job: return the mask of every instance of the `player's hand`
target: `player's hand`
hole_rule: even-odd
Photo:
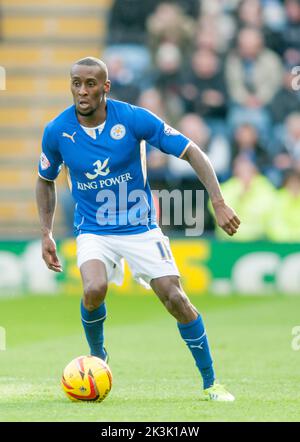
[[[233,236],[237,231],[239,227],[240,223],[240,221],[234,210],[225,204],[225,202],[218,202],[213,204],[217,223],[229,236]]]
[[[56,244],[52,236],[53,235],[47,235],[42,237],[42,256],[48,268],[56,272],[63,272],[62,267],[60,262],[57,256],[56,249]]]

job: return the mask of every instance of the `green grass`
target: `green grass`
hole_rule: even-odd
[[[72,358],[88,352],[81,328],[79,317],[79,297],[53,296],[30,297],[2,300],[0,304],[0,325],[6,328],[7,338],[7,350],[0,352],[0,421],[231,421],[300,421],[299,373],[300,353],[291,349],[292,327],[299,325],[300,297],[233,297],[225,298],[199,297],[191,299],[204,316],[215,362],[215,366],[218,378],[227,385],[237,398],[236,403],[208,403],[202,400],[201,382],[191,356],[178,335],[176,324],[154,296],[119,296],[110,294],[107,300],[109,316],[106,323],[106,342],[110,355],[110,364],[113,374],[113,389],[103,403],[73,403],[66,398],[60,387],[60,376],[63,368]]]

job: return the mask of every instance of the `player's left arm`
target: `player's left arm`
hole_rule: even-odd
[[[195,143],[191,142],[181,158],[187,161],[195,171],[198,177],[207,190],[210,197],[215,214],[217,223],[227,234],[231,236],[235,234],[240,224],[240,220],[234,210],[225,203],[215,172],[208,157]]]
[[[234,235],[239,227],[240,221],[233,209],[226,205],[215,173],[210,161],[205,153],[195,144],[176,130],[170,127],[155,115],[145,109],[133,106],[134,114],[134,127],[137,139],[142,140],[146,140],[150,145],[158,147],[162,152],[173,155],[188,161],[197,174],[200,180],[206,188],[211,199],[218,225],[230,236]]]

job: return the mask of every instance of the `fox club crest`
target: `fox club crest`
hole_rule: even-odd
[[[118,140],[122,139],[125,136],[126,132],[125,126],[121,124],[118,124],[113,126],[110,132],[110,135],[113,139]]]

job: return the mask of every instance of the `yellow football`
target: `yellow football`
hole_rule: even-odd
[[[64,369],[61,381],[62,387],[68,398],[74,401],[92,401],[99,402],[103,401],[110,391],[112,386],[112,374],[108,365],[100,358],[93,356],[80,356],[71,361]]]

